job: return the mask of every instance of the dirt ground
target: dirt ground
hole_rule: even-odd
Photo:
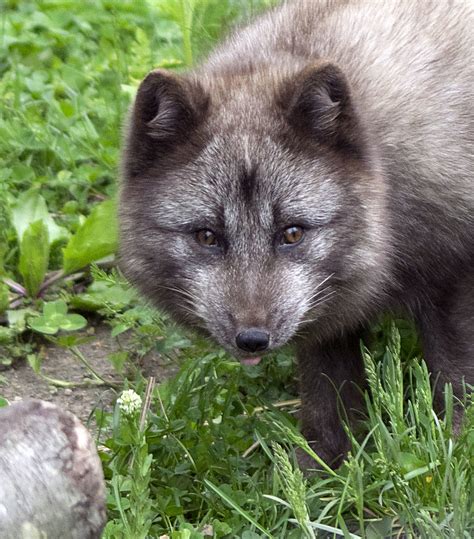
[[[40,399],[54,403],[78,416],[80,420],[93,429],[94,423],[91,419],[96,408],[110,410],[117,395],[117,390],[104,386],[77,386],[69,388],[55,387],[34,373],[26,360],[16,360],[11,368],[0,371],[0,395],[11,402],[29,398]],[[57,347],[52,344],[45,344],[42,351],[44,356],[41,372],[49,377],[79,384],[91,379],[90,373],[69,350]],[[123,377],[117,374],[107,356],[111,353],[119,350],[118,342],[110,336],[110,328],[98,325],[91,341],[79,347],[86,359],[98,373],[106,379],[121,385]],[[144,376],[155,376],[158,383],[176,372],[177,366],[163,361],[157,353],[149,353],[138,365]]]

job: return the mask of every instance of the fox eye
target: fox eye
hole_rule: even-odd
[[[283,231],[283,234],[281,239],[281,243],[285,245],[294,245],[299,243],[303,239],[304,235],[304,229],[299,226],[290,226]]]
[[[215,234],[212,230],[206,229],[201,230],[197,231],[195,236],[198,243],[205,247],[214,247],[218,245],[217,239]]]

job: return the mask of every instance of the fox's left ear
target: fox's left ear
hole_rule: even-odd
[[[167,141],[173,141],[181,135],[190,131],[202,118],[208,103],[208,99],[199,83],[165,70],[158,69],[149,73],[139,86],[133,108],[132,121],[136,128],[143,130],[144,134],[156,140]]]
[[[123,164],[126,175],[132,177],[143,172],[148,165],[154,163],[157,158],[169,152],[176,146],[188,140],[196,127],[204,120],[209,104],[209,98],[198,81],[190,78],[160,69],[150,72],[139,86],[129,120],[126,147]]]
[[[321,141],[339,147],[354,150],[361,136],[360,127],[352,101],[349,83],[340,68],[330,62],[322,61],[308,66],[295,76],[283,83],[279,97],[280,104],[284,109],[289,123],[297,130],[304,131]]]

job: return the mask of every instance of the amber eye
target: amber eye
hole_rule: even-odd
[[[196,232],[196,239],[200,245],[207,247],[214,247],[218,245],[216,236],[213,231],[207,229],[203,229]]]
[[[287,245],[293,245],[299,243],[303,239],[304,235],[304,231],[302,227],[298,226],[292,226],[287,228],[283,231],[282,244]]]

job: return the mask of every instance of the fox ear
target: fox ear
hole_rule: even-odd
[[[174,146],[187,140],[195,127],[202,121],[208,108],[209,98],[199,83],[184,77],[170,73],[164,70],[155,70],[148,74],[139,87],[132,110],[130,115],[122,161],[122,167],[125,179],[130,180],[143,174],[144,170],[153,165],[158,157],[164,154]]]
[[[132,128],[142,135],[149,137],[158,141],[172,141],[190,131],[202,118],[207,106],[207,100],[203,90],[199,84],[164,70],[154,70],[147,75],[140,85],[138,89],[132,114]]]
[[[285,110],[289,123],[297,129],[306,131],[319,140],[333,145],[351,148],[358,138],[358,123],[351,99],[349,84],[342,71],[334,64],[323,61],[305,68],[294,78],[284,84],[280,99]]]

